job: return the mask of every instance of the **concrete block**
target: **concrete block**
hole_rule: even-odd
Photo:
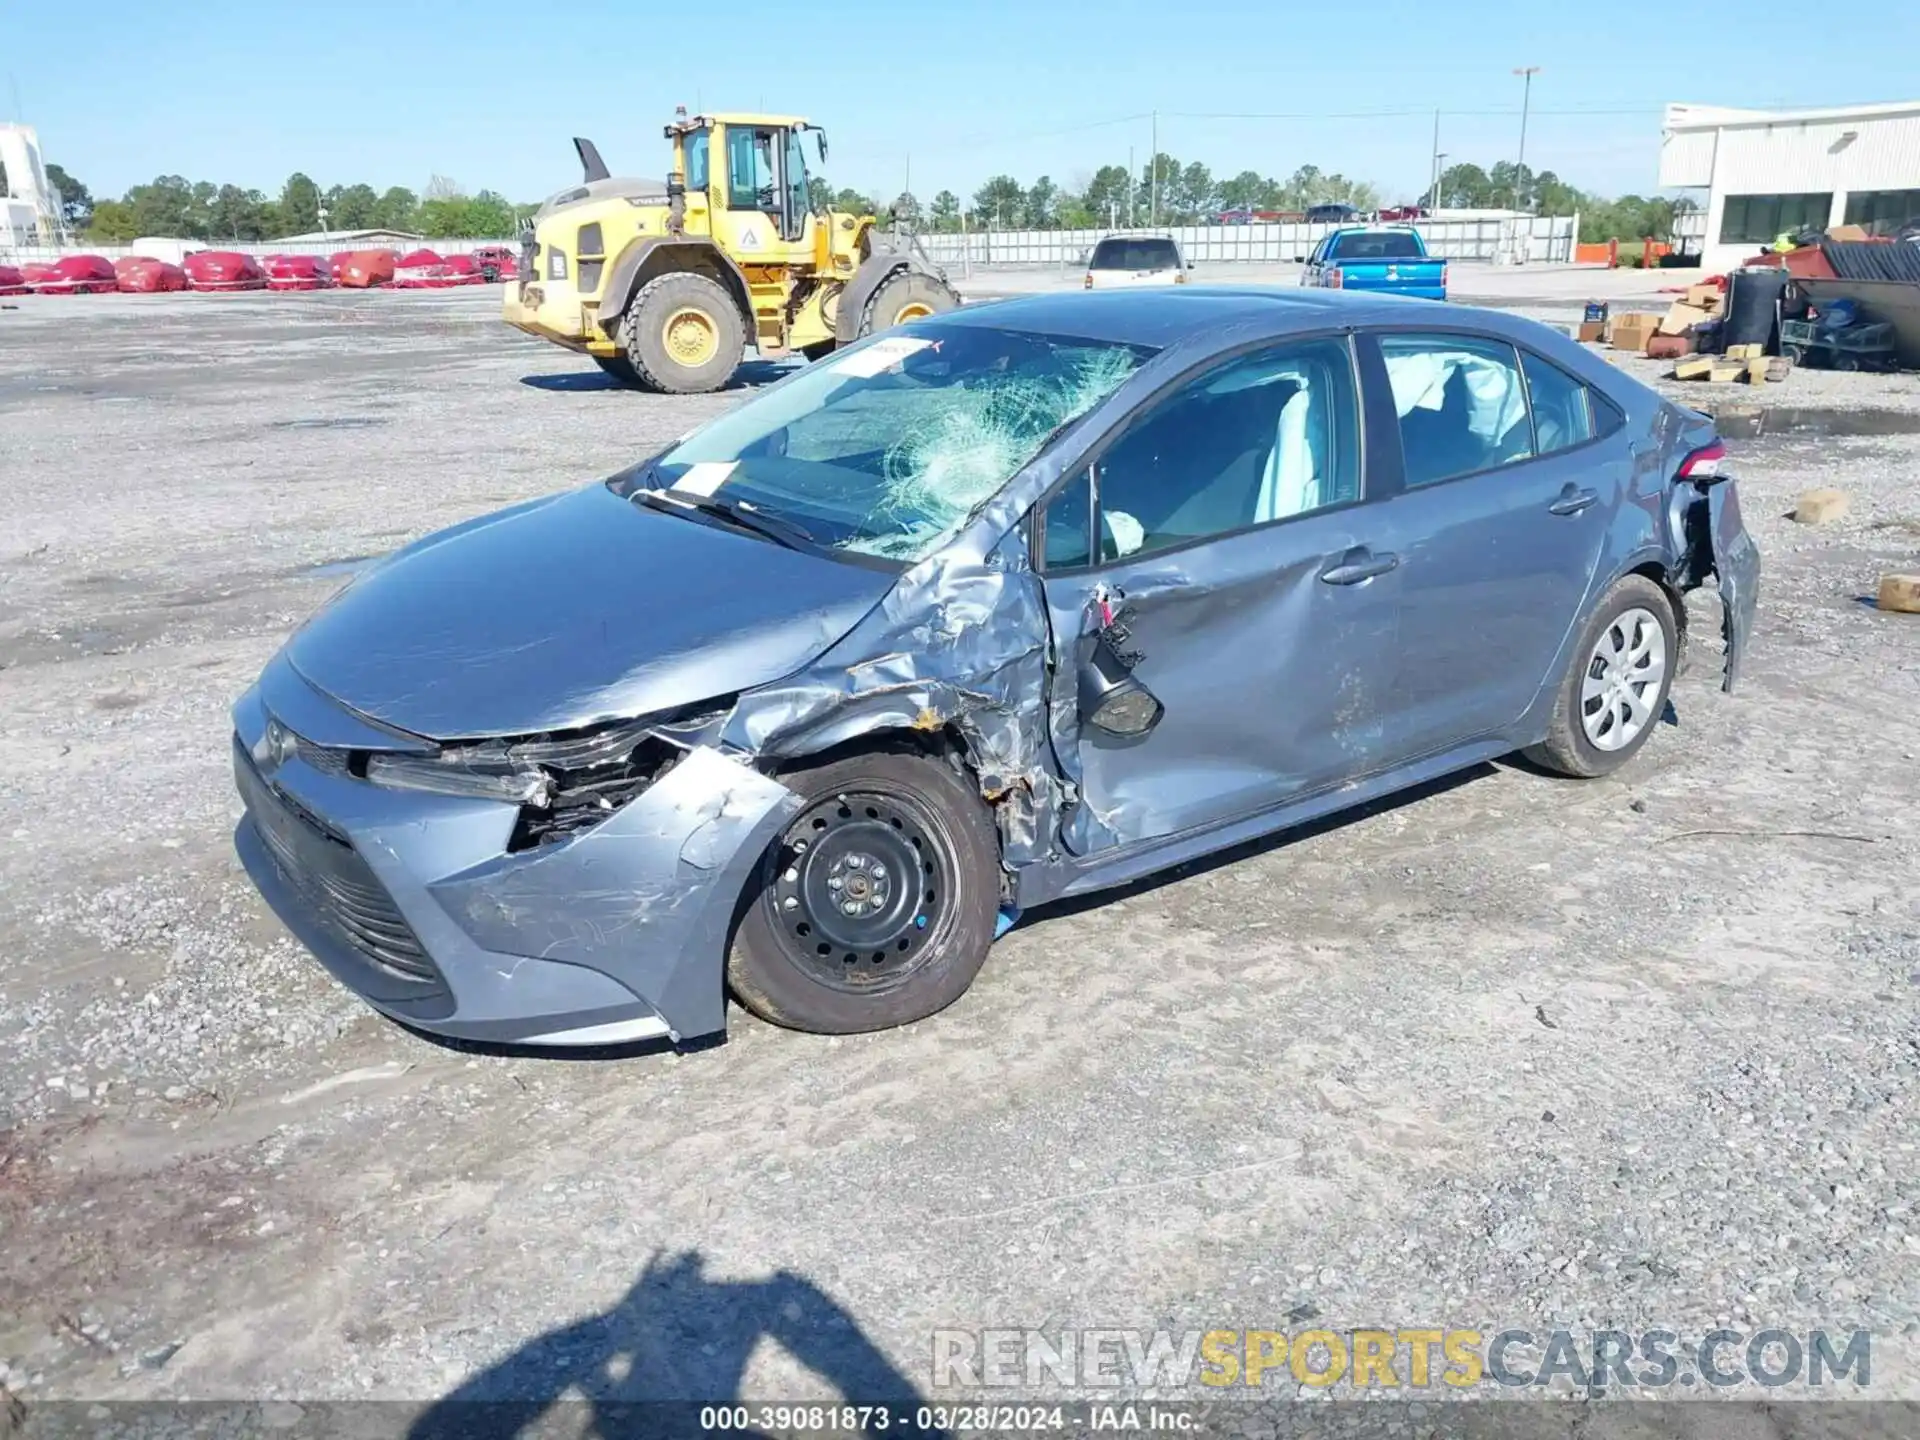
[[[1847,495],[1838,489],[1820,488],[1801,493],[1792,516],[1797,522],[1805,524],[1825,524],[1842,519],[1849,513],[1850,503]]]
[[[1920,615],[1920,574],[1889,574],[1881,577],[1877,597],[1877,606],[1880,610]]]

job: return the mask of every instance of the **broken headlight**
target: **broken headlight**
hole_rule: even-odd
[[[488,767],[463,750],[450,750],[431,756],[375,754],[366,763],[367,780],[387,788],[544,807],[551,800],[552,780],[542,771],[508,765]]]

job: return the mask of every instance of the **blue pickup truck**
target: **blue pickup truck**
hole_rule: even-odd
[[[1320,241],[1308,259],[1299,283],[1308,287],[1335,288],[1439,300],[1446,299],[1447,261],[1429,258],[1421,235],[1410,227],[1376,226],[1337,228]]]

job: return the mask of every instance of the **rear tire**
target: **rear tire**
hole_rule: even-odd
[[[740,364],[745,341],[745,327],[734,299],[718,281],[694,272],[675,272],[656,277],[642,287],[628,308],[623,331],[624,348],[641,385],[648,389],[675,394],[703,393],[723,388]]]
[[[943,313],[958,307],[958,299],[946,285],[933,276],[913,271],[902,271],[885,280],[870,298],[863,314],[860,332],[862,336],[877,333],[928,315]]]
[[[639,387],[641,383],[640,376],[631,362],[623,356],[596,356],[591,357],[598,368],[621,385],[631,387]]]
[[[781,777],[803,799],[803,808],[771,848],[747,888],[728,961],[728,980],[740,1003],[773,1024],[814,1033],[850,1034],[907,1024],[938,1012],[966,991],[983,963],[995,933],[1000,870],[996,831],[987,808],[971,785],[948,764],[915,755],[873,752]]]
[[[1663,717],[1679,654],[1674,609],[1666,590],[1643,575],[1623,576],[1600,600],[1583,627],[1556,700],[1545,741],[1522,752],[1536,764],[1571,778],[1594,778],[1614,772],[1639,752]]]

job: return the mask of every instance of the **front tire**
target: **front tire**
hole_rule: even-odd
[[[742,1004],[773,1024],[814,1033],[847,1034],[884,1029],[922,1019],[948,1006],[971,986],[994,936],[1000,869],[995,827],[982,799],[952,765],[915,755],[876,752],[783,776],[804,804],[751,880],[728,960],[728,982]]]
[[[913,271],[901,271],[884,281],[869,300],[862,317],[861,336],[878,333],[926,316],[957,309],[958,299],[948,287],[933,276]]]
[[[1581,631],[1568,672],[1561,685],[1545,741],[1523,752],[1535,763],[1566,776],[1591,779],[1614,772],[1637,754],[1663,716],[1679,653],[1674,607],[1665,589],[1643,575],[1628,575],[1619,580],[1601,599]]]
[[[641,288],[628,309],[624,327],[624,347],[641,385],[648,389],[675,394],[705,393],[723,388],[739,366],[745,341],[744,324],[733,298],[721,284],[707,276],[691,272],[675,272],[656,277]]]

